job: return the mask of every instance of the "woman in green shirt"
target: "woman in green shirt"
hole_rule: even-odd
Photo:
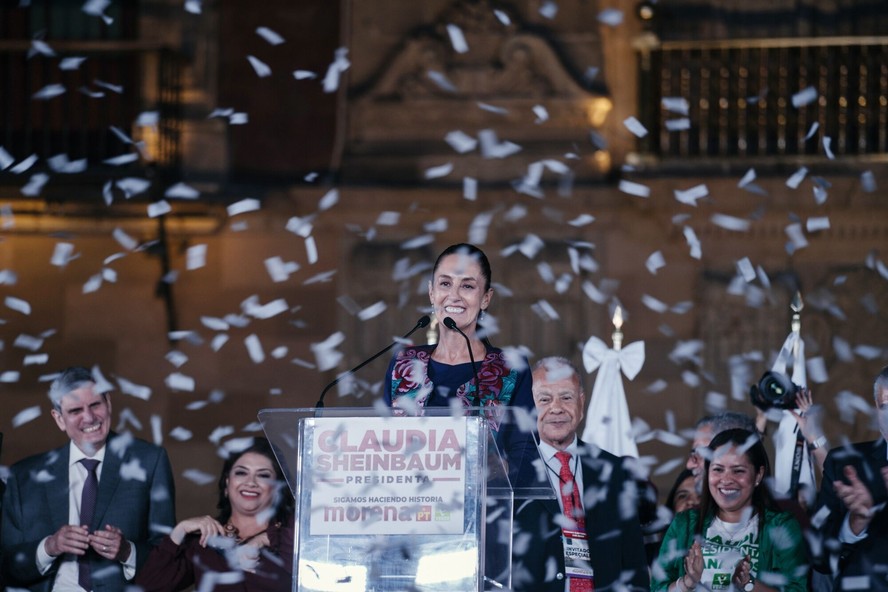
[[[801,528],[793,516],[776,508],[764,480],[771,472],[766,450],[757,434],[741,429],[731,429],[716,435],[705,452],[705,463],[700,507],[677,514],[664,537],[659,556],[652,569],[652,592],[690,592],[699,587],[706,590],[734,592],[806,591],[808,567]]]

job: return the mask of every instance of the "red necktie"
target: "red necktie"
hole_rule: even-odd
[[[585,519],[579,491],[573,474],[570,468],[571,454],[564,451],[559,451],[554,455],[561,463],[559,476],[562,501],[565,515],[575,521],[577,530],[585,530]],[[594,590],[592,580],[585,578],[572,578],[570,580],[570,592],[590,592]]]
[[[82,489],[81,501],[80,520],[79,524],[90,527],[95,511],[98,488],[98,482],[96,470],[100,461],[93,459],[83,459],[80,461],[86,468],[88,473]],[[86,554],[78,558],[78,582],[81,587],[88,591],[92,590],[91,568]]]

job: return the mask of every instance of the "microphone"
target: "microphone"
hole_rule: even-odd
[[[480,390],[480,383],[478,375],[478,372],[472,350],[471,342],[468,336],[459,328],[454,320],[450,317],[445,317],[443,323],[447,328],[456,331],[464,338],[466,342],[474,376],[477,392],[477,404],[480,404],[481,399]]]
[[[326,393],[343,379],[348,376],[353,374],[394,347],[399,341],[395,340],[386,347],[345,373],[342,374],[324,388],[315,407],[317,409],[324,408],[324,400]],[[405,334],[401,339],[406,339],[416,331],[429,325],[432,319],[427,315],[423,315],[417,322],[412,329]]]

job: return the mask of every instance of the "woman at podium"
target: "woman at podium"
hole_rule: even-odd
[[[502,406],[521,407],[528,411],[533,410],[532,379],[527,360],[522,358],[515,364],[510,363],[503,351],[494,347],[481,334],[479,323],[490,304],[493,296],[491,267],[488,259],[481,249],[473,245],[463,243],[449,246],[437,258],[428,287],[430,301],[439,329],[438,343],[434,345],[417,345],[406,347],[397,353],[390,362],[385,381],[385,401],[389,405],[411,415],[420,414],[424,407],[447,407],[456,399],[464,406],[492,409]],[[505,426],[498,436],[510,463],[510,472],[514,477],[519,466],[537,457],[530,434],[520,434],[514,426]]]

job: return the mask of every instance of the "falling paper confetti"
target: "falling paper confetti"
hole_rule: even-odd
[[[268,27],[260,26],[255,30],[256,34],[257,34],[267,41],[270,45],[279,45],[285,42],[284,38],[274,31]]]

